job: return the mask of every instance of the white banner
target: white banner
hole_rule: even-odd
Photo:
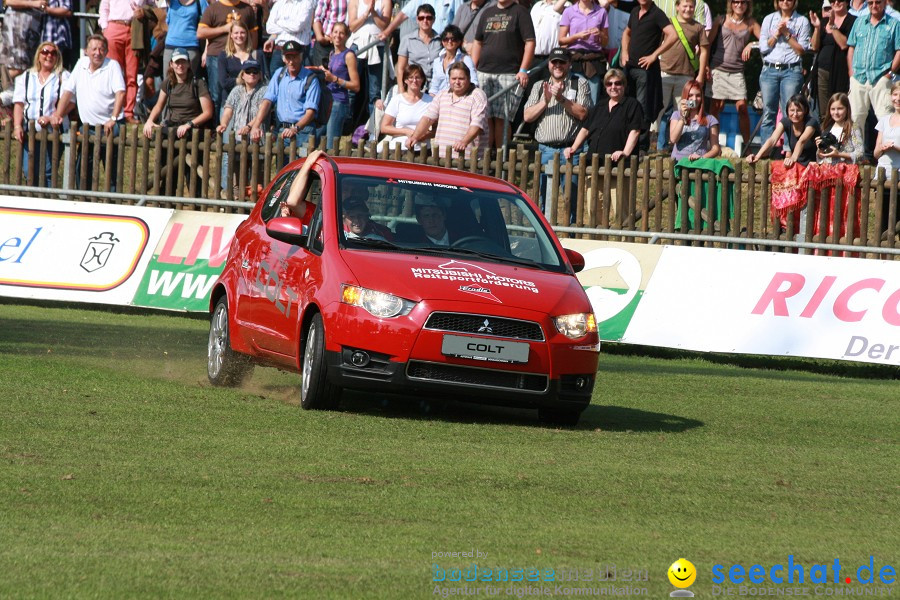
[[[666,246],[623,337],[624,342],[704,351],[813,357],[900,365],[900,262],[832,257]]]
[[[0,196],[0,295],[24,298],[73,301],[127,305],[131,303],[140,279],[173,211],[166,209],[54,200]]]

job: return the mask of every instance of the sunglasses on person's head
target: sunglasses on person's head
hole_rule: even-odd
[[[246,69],[244,70],[245,74],[252,75],[259,75],[260,72],[259,69],[252,68],[250,69]]]
[[[46,48],[41,49],[40,53],[41,55],[56,56],[58,52],[54,49],[49,47],[44,47]]]
[[[442,41],[447,42],[458,42],[462,41],[459,38],[451,36],[447,36],[442,38]]]
[[[420,15],[417,17],[419,21],[433,21],[435,17],[431,15],[423,14],[425,15]]]
[[[732,4],[737,5],[745,5],[749,4],[749,1],[747,0],[732,0]]]
[[[617,87],[624,86],[624,82],[619,80],[614,80],[616,81],[608,81],[606,84],[607,87]]]
[[[568,61],[567,61],[563,59],[555,59],[550,61],[550,64],[559,66],[567,64]]]

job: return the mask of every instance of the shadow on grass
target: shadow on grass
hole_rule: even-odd
[[[511,425],[556,429],[600,431],[608,432],[665,433],[678,433],[703,426],[703,421],[667,414],[651,412],[626,407],[591,405],[582,413],[578,425],[569,428],[539,423],[536,410],[474,404],[448,400],[427,400],[409,396],[383,394],[375,395],[354,391],[344,391],[340,408],[343,412],[394,419],[432,420],[453,423]]]

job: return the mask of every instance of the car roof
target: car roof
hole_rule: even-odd
[[[506,181],[474,173],[441,167],[419,164],[377,159],[349,157],[328,157],[336,166],[339,173],[343,175],[354,175],[369,176],[381,178],[387,177],[461,186],[470,186],[483,189],[507,193],[519,193],[516,189]]]

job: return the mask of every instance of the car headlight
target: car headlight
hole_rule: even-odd
[[[351,305],[361,307],[374,316],[381,318],[388,318],[408,314],[416,304],[414,302],[386,293],[360,287],[344,284],[342,288],[342,302]]]
[[[558,331],[562,334],[571,339],[578,339],[584,336],[588,333],[597,331],[596,321],[593,313],[578,313],[553,317],[553,321]]]

